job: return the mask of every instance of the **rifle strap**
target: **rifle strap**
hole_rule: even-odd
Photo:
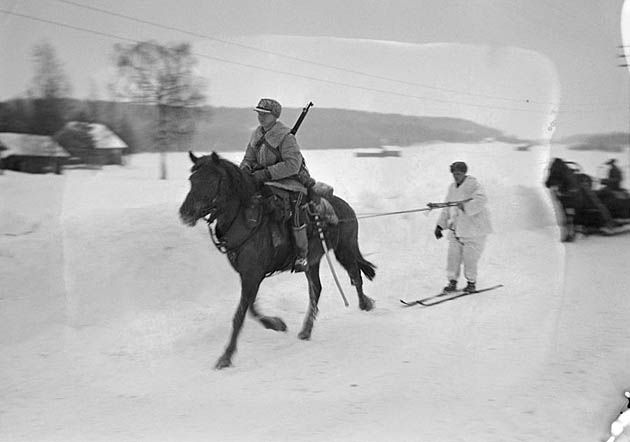
[[[268,142],[263,136],[261,139],[262,141],[263,139],[262,144],[264,144],[271,153],[275,156],[277,161],[282,161],[282,156],[279,147],[282,143],[286,137],[286,136],[283,138],[278,147],[275,147],[268,143]]]
[[[275,156],[277,161],[279,162],[283,161],[281,153],[279,146],[283,143],[287,136],[292,133],[287,133],[283,138],[277,147],[272,146],[265,138],[264,133],[261,137],[257,142],[255,146],[257,150],[264,144],[269,151]],[[302,163],[300,166],[300,170],[305,169],[308,174],[308,169],[306,165],[304,157],[302,155]]]

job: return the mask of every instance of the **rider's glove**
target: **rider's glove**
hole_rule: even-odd
[[[260,169],[262,170],[257,170],[252,174],[257,183],[261,184],[271,179],[271,175],[269,171],[266,169]]]

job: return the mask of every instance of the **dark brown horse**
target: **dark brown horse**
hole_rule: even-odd
[[[237,347],[237,340],[247,310],[266,328],[285,332],[287,328],[282,318],[262,315],[254,306],[259,287],[264,278],[276,272],[290,270],[296,254],[285,221],[279,220],[264,210],[254,221],[248,211],[261,191],[250,174],[214,153],[200,158],[189,152],[193,165],[190,178],[190,190],[179,211],[182,222],[193,227],[198,220],[207,217],[211,235],[215,243],[227,256],[233,268],[239,273],[241,280],[241,295],[239,305],[234,315],[231,337],[223,354],[216,363],[216,369],[231,366],[231,358]],[[358,224],[355,213],[349,205],[340,198],[333,196],[330,201],[339,219],[339,224],[327,226],[326,241],[328,248],[334,251],[336,258],[347,271],[358,295],[360,309],[368,311],[374,307],[374,301],[363,293],[361,271],[370,280],[375,276],[374,265],[362,257],[358,244]],[[309,340],[318,310],[318,303],[322,287],[319,276],[320,261],[324,252],[315,227],[311,225],[309,229],[309,267],[305,273],[308,281],[310,303],[298,338]],[[213,231],[212,224],[216,219],[216,226]]]
[[[550,165],[548,178],[545,183],[546,187],[551,188],[555,196],[562,206],[564,219],[563,226],[565,230],[562,241],[571,241],[575,238],[577,230],[587,233],[593,233],[612,228],[616,225],[623,224],[630,216],[630,199],[623,196],[623,192],[614,192],[606,188],[593,190],[593,179],[588,175],[582,172],[580,167],[575,163],[558,158],[554,158]]]

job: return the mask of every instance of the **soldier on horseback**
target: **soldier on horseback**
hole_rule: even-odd
[[[257,112],[259,125],[254,131],[247,146],[240,168],[250,172],[259,185],[271,181],[282,183],[282,188],[290,191],[294,208],[293,213],[293,226],[292,230],[296,248],[297,255],[294,265],[294,271],[298,272],[305,271],[307,267],[308,242],[306,226],[306,214],[304,208],[305,187],[307,190],[315,184],[307,169],[296,138],[289,128],[279,120],[282,109],[280,103],[273,99],[263,98],[253,110]]]

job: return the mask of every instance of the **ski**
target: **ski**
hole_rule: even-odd
[[[466,292],[462,290],[458,290],[454,292],[442,292],[436,295],[431,296],[412,301],[407,301],[400,299],[401,303],[406,306],[410,306],[421,305],[426,307],[436,305],[466,296],[485,292],[503,287],[503,283],[490,287],[479,289],[473,292]]]
[[[419,304],[422,302],[426,302],[434,299],[460,294],[464,291],[460,289],[453,292],[444,292],[444,291],[435,295],[420,299],[411,301],[406,301],[400,298],[400,302],[407,306],[414,306]]]

